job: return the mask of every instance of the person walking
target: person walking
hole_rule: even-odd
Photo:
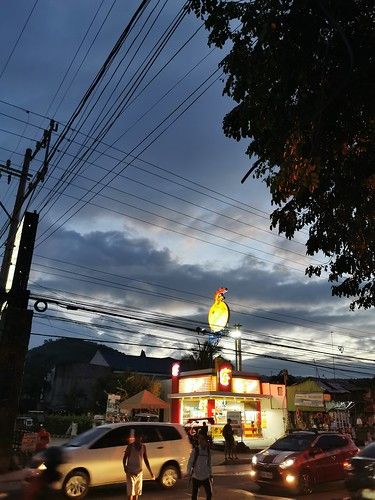
[[[45,428],[43,425],[40,425],[39,429],[37,433],[36,447],[36,451],[40,451],[45,450],[48,446],[50,442],[50,438],[51,438],[50,434]]]
[[[207,438],[208,436],[208,426],[206,422],[207,421],[203,421],[202,427],[200,428],[199,433],[204,434]]]
[[[208,442],[207,436],[202,433],[198,434],[198,446],[192,450],[188,463],[188,474],[192,481],[192,500],[197,500],[200,487],[203,486],[206,493],[206,500],[212,500],[212,473],[211,454]]]
[[[233,456],[234,440],[233,429],[231,425],[231,420],[229,417],[227,420],[227,424],[223,427],[222,434],[224,438],[225,442],[225,460],[229,459],[233,460]]]
[[[59,470],[59,466],[64,463],[64,456],[63,449],[59,447],[49,447],[44,453],[44,463],[45,469],[42,470],[39,475],[34,476],[30,481],[25,483],[24,490],[23,500],[55,500],[57,497],[56,489],[54,489],[54,484],[61,479],[62,475]]]
[[[126,476],[127,484],[127,495],[129,500],[138,500],[139,495],[142,495],[143,477],[143,462],[144,462],[153,480],[155,480],[155,477],[151,469],[148,458],[146,447],[142,442],[142,435],[139,433],[135,433],[134,441],[129,443],[125,451],[123,459],[123,465]]]

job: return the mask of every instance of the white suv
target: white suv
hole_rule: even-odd
[[[168,423],[140,422],[128,422],[116,424],[106,424],[92,429],[77,436],[64,445],[64,464],[59,467],[62,477],[59,485],[66,497],[80,499],[87,495],[89,487],[121,483],[125,483],[125,475],[122,462],[124,451],[132,429],[143,435],[143,441],[146,445],[149,460],[152,470],[163,488],[172,488],[185,472],[191,451],[191,446],[184,428],[180,425]],[[149,473],[145,467],[144,472],[144,480],[151,479]]]

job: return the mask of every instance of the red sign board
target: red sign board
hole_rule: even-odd
[[[223,363],[218,366],[217,377],[217,385],[218,391],[225,392],[231,392],[232,390],[232,367],[230,363]]]

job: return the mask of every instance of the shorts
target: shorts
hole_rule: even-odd
[[[137,474],[132,474],[128,473],[126,474],[127,484],[127,495],[130,496],[138,495],[142,495],[143,473],[142,471]]]

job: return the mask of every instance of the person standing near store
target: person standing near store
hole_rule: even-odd
[[[41,424],[37,433],[36,450],[36,451],[40,451],[45,450],[48,446],[50,442],[51,437],[49,432],[45,429],[45,427]]]
[[[231,425],[231,420],[229,417],[227,420],[227,424],[223,427],[222,434],[224,438],[225,442],[225,460],[229,459],[233,460],[233,450],[235,442],[234,439],[233,429]]]
[[[129,500],[138,500],[139,495],[142,495],[143,477],[143,462],[144,462],[153,480],[155,480],[155,477],[151,469],[148,459],[146,447],[142,442],[142,434],[136,433],[134,437],[134,441],[129,443],[125,451],[123,459],[123,464],[127,482],[127,495]]]
[[[188,473],[192,481],[192,500],[197,500],[200,487],[203,486],[205,490],[207,500],[212,500],[212,473],[211,454],[206,434],[200,433],[198,436],[198,446],[192,450],[188,463]]]

